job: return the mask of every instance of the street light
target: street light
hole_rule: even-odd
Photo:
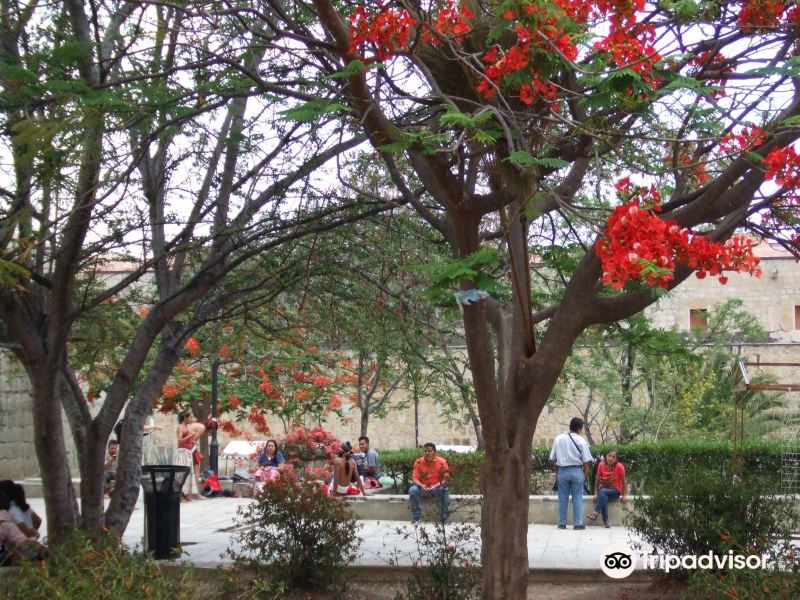
[[[218,419],[218,391],[217,382],[219,366],[219,362],[215,360],[211,365],[211,415],[212,419]],[[217,431],[215,427],[211,433],[210,451],[209,460],[209,466],[213,473],[218,475],[218,458],[219,444],[217,438]]]

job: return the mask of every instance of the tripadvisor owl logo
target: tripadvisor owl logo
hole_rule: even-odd
[[[600,558],[600,566],[602,571],[608,576],[615,579],[620,579],[628,577],[635,570],[636,557],[633,551],[625,544],[611,544],[605,548]]]

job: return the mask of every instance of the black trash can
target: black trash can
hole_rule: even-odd
[[[178,548],[180,541],[180,511],[181,489],[190,471],[190,467],[173,465],[143,465],[142,470],[141,481],[144,491],[145,516],[144,525],[145,550],[154,555],[155,559],[170,559],[174,550]]]

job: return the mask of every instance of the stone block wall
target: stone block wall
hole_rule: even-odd
[[[23,369],[9,353],[2,351],[0,355],[0,479],[18,479],[37,474],[38,467],[33,440],[33,426],[30,402],[30,387],[27,375]]]

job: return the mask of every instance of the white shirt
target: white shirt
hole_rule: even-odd
[[[24,511],[20,508],[12,501],[10,505],[9,511],[8,511],[15,523],[25,523],[30,528],[34,530],[32,516],[32,512],[30,508],[26,511]]]
[[[555,461],[558,467],[577,466],[582,466],[583,463],[589,463],[593,461],[588,443],[582,436],[572,432],[565,432],[556,436],[550,454],[550,460]]]

